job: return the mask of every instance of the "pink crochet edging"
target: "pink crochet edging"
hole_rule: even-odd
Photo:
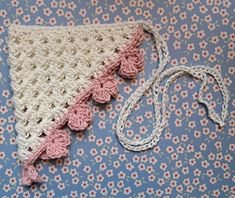
[[[142,26],[138,25],[137,29],[133,35],[133,37],[130,42],[125,45],[122,50],[119,51],[118,56],[115,61],[110,61],[105,69],[100,76],[92,80],[91,85],[87,89],[80,93],[75,98],[75,104],[68,107],[66,113],[56,121],[54,122],[53,126],[49,129],[48,134],[45,139],[40,145],[34,153],[27,160],[22,162],[23,169],[22,172],[22,185],[30,185],[34,182],[41,182],[42,178],[38,174],[33,164],[39,157],[43,159],[53,159],[62,157],[68,155],[68,146],[71,144],[69,135],[67,131],[60,129],[67,123],[68,127],[73,130],[78,131],[82,131],[88,127],[92,120],[92,113],[87,103],[90,98],[99,103],[106,103],[110,101],[111,97],[115,97],[118,92],[118,83],[114,76],[114,74],[117,70],[120,75],[125,78],[135,78],[139,71],[143,70],[144,64],[144,59],[143,54],[138,47],[143,39],[144,32]]]

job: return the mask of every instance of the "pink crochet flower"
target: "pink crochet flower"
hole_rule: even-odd
[[[54,130],[50,136],[51,136],[46,145],[46,150],[42,153],[40,157],[43,159],[52,159],[59,158],[63,156],[66,156],[68,152],[67,146],[70,144],[70,138],[68,132],[61,130]]]
[[[69,116],[68,125],[72,130],[79,131],[86,129],[90,123],[92,119],[92,112],[90,110],[88,105],[86,104],[80,104],[75,107],[75,108]]]
[[[41,182],[42,180],[42,179],[38,174],[35,167],[32,165],[27,165],[29,166],[25,166],[23,169],[22,174],[22,178],[21,180],[23,185],[30,185],[34,182]]]
[[[117,95],[118,91],[117,83],[116,79],[112,76],[108,76],[103,78],[98,81],[97,80],[97,85],[96,83],[93,89],[92,98],[92,99],[99,103],[106,103],[110,101],[111,100],[111,96],[113,96],[113,97]]]
[[[144,60],[143,53],[141,53],[140,49],[136,49],[138,48],[134,49],[130,52],[129,53],[124,55],[121,61],[121,64],[119,70],[119,74],[125,78],[135,78],[138,72],[142,70],[144,66]]]

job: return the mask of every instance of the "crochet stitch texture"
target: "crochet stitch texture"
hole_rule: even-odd
[[[97,103],[107,103],[118,94],[118,84],[115,78],[115,72],[125,78],[135,78],[138,72],[144,68],[144,58],[139,46],[143,39],[145,31],[151,34],[159,57],[159,66],[150,79],[137,89],[125,103],[118,120],[116,133],[121,144],[127,149],[134,151],[141,151],[151,148],[156,145],[162,132],[166,125],[167,91],[175,79],[183,75],[188,74],[202,81],[198,101],[206,105],[208,109],[208,116],[220,126],[224,127],[229,97],[221,76],[216,70],[203,66],[195,66],[191,67],[181,66],[174,67],[164,70],[169,58],[169,54],[166,43],[154,28],[148,24],[138,22],[104,25],[88,25],[73,27],[44,27],[34,26],[30,27],[15,25],[10,26],[9,47],[9,62],[11,66],[10,72],[12,81],[12,87],[14,92],[15,114],[17,120],[16,129],[18,133],[18,155],[23,167],[22,174],[22,184],[27,185],[42,181],[34,166],[35,161],[39,158],[44,159],[53,159],[62,157],[67,155],[70,142],[69,132],[61,128],[65,125],[75,131],[81,131],[87,128],[93,119],[90,103],[91,99]],[[153,90],[155,115],[154,131],[148,138],[136,141],[126,138],[123,131],[128,117],[133,110],[135,105],[149,88]],[[202,91],[207,81],[206,75],[211,75],[219,85],[224,100],[221,117],[216,113],[203,98]],[[162,92],[160,84],[166,77],[170,77],[164,86]],[[163,95],[161,102],[159,98],[160,91]]]
[[[97,103],[107,103],[118,93],[117,81],[114,76],[115,71],[125,78],[134,78],[143,68],[143,55],[138,47],[143,38],[143,29],[139,23],[122,23],[110,25],[89,25],[73,27],[44,27],[34,26],[30,27],[17,25],[11,25],[9,32],[9,62],[11,66],[10,75],[11,73],[12,87],[14,92],[15,114],[17,120],[16,129],[18,133],[17,139],[18,145],[18,155],[23,167],[22,180],[23,184],[28,185],[35,181],[41,181],[33,165],[37,158],[48,159],[53,159],[65,156],[68,152],[68,146],[71,142],[67,131],[61,129],[66,123],[73,130],[77,131],[84,130],[90,123],[92,119],[92,113],[89,106],[88,101],[90,97]]]

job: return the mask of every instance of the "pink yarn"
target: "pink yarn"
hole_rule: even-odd
[[[112,76],[108,76],[103,78],[102,78],[99,80],[97,80],[97,84],[95,84],[93,90],[92,95],[92,99],[99,103],[106,103],[110,101],[111,100],[111,96],[116,96],[118,92],[118,88],[116,79]]]
[[[42,180],[42,179],[38,174],[35,167],[33,165],[29,165],[25,167],[24,167],[22,171],[22,176],[21,180],[23,185],[30,185],[34,182],[41,182]]]
[[[40,157],[43,159],[52,159],[59,158],[63,156],[66,156],[68,152],[68,150],[67,146],[70,145],[70,138],[68,132],[61,130],[57,130],[55,131],[54,131],[49,141],[47,142],[46,149],[41,155]]]
[[[133,49],[132,51],[124,55],[122,59],[119,71],[119,74],[125,78],[135,78],[138,72],[142,70],[144,66],[144,60],[143,53],[141,53],[139,49]]]
[[[91,110],[90,110],[88,105],[86,104],[78,104],[69,115],[68,125],[70,129],[77,131],[80,131],[86,129],[90,123],[92,119],[92,115]]]
[[[118,92],[117,82],[114,77],[114,73],[118,70],[120,75],[126,78],[133,78],[136,76],[137,72],[143,70],[143,64],[144,60],[143,55],[138,48],[139,44],[143,39],[144,32],[142,26],[139,26],[133,36],[132,40],[119,52],[119,56],[116,60],[111,62],[107,66],[103,74],[93,81],[88,89],[81,93],[76,97],[76,103],[72,106],[68,107],[67,112],[61,118],[56,121],[50,129],[46,138],[32,155],[29,159],[23,162],[22,181],[23,185],[31,185],[32,182],[40,182],[41,180],[33,164],[39,156],[44,159],[50,159],[59,158],[63,156],[67,155],[68,151],[67,147],[70,143],[70,139],[67,131],[60,130],[67,122],[69,127],[73,130],[84,130],[90,123],[92,119],[92,114],[87,104],[86,104],[90,97],[94,100],[99,103],[106,103],[110,101]]]

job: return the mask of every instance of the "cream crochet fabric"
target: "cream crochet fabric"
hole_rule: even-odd
[[[27,160],[44,139],[50,127],[56,118],[61,116],[66,112],[68,105],[74,104],[76,95],[81,92],[89,86],[91,79],[96,78],[103,70],[110,59],[116,59],[119,51],[131,38],[137,27],[137,24],[121,24],[113,26],[102,25],[90,26],[92,25],[67,28],[61,27],[46,28],[36,27],[29,27],[13,25],[10,28],[9,47],[12,87],[14,91],[15,113],[17,120],[16,129],[18,133],[18,152],[20,160]]]
[[[88,25],[73,27],[48,27],[11,25],[9,35],[9,59],[12,87],[14,92],[15,114],[17,121],[16,127],[17,133],[18,155],[23,167],[22,174],[22,182],[25,186],[35,182],[43,181],[33,165],[38,158],[47,159],[53,159],[68,155],[68,147],[70,143],[70,138],[67,131],[63,129],[64,125],[75,131],[81,131],[88,127],[93,118],[90,106],[92,100],[98,103],[108,103],[111,98],[116,96],[118,91],[118,85],[115,75],[116,70],[123,78],[135,78],[138,72],[142,70],[144,65],[143,53],[139,48],[144,36],[144,31],[151,34],[159,57],[159,65],[153,76],[137,89],[125,103],[118,120],[116,133],[121,144],[127,149],[137,151],[149,149],[156,145],[162,132],[166,126],[167,90],[174,80],[180,76],[188,74],[202,81],[198,101],[206,105],[208,109],[208,115],[213,121],[224,127],[227,110],[229,95],[221,76],[216,70],[203,66],[188,67],[184,66],[174,67],[164,70],[169,58],[169,53],[165,42],[152,25],[140,22],[124,23],[104,25]],[[149,88],[153,89],[155,114],[154,130],[148,138],[138,141],[130,140],[124,136],[125,124],[135,105]],[[215,112],[203,98],[202,90],[207,82],[207,75],[211,75],[219,85],[224,100],[221,116]],[[169,78],[164,85],[162,100],[159,100],[160,84],[165,78]]]

